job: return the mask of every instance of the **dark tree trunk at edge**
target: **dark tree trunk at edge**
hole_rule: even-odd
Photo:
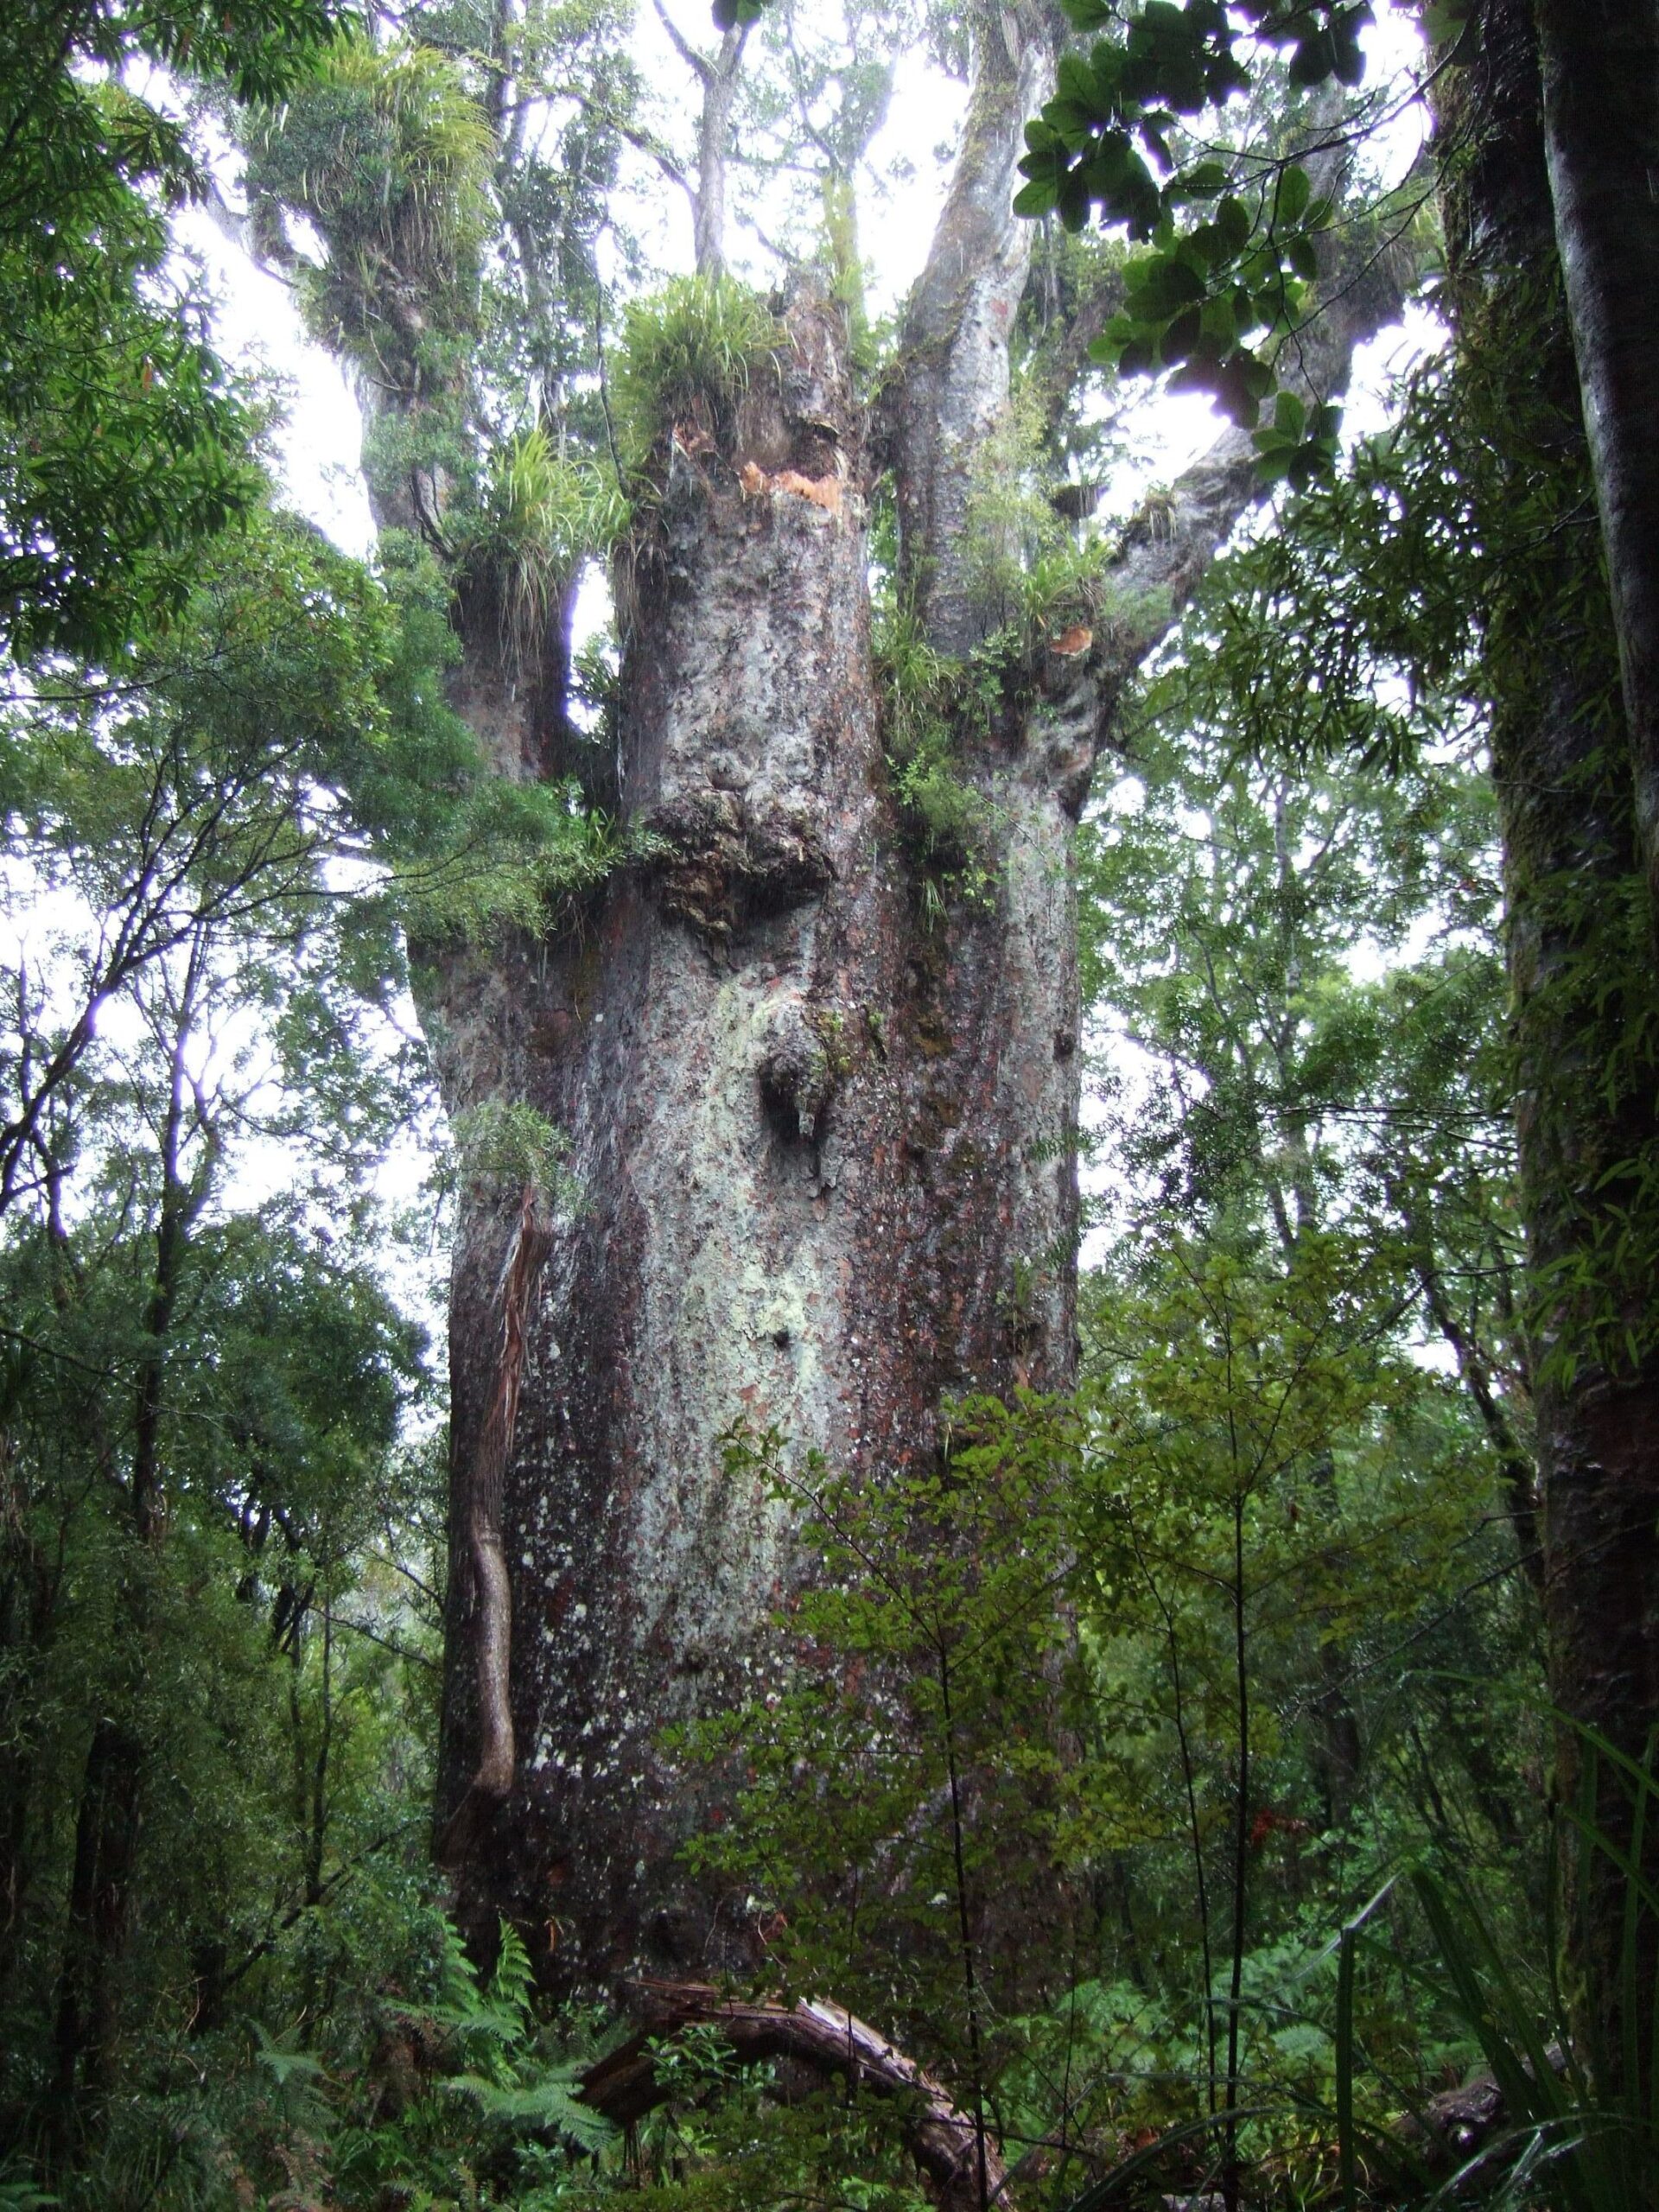
[[[1454,311],[1473,434],[1491,457],[1482,534],[1512,548],[1498,594],[1483,612],[1493,709],[1493,762],[1504,850],[1508,950],[1517,1057],[1519,1152],[1533,1300],[1534,1396],[1542,1503],[1543,1589],[1553,1696],[1569,1722],[1600,1732],[1622,1753],[1640,1758],[1659,1711],[1659,1357],[1652,1348],[1650,1261],[1621,1262],[1628,1230],[1652,1222],[1643,1173],[1659,1146],[1659,1104],[1648,1036],[1655,1016],[1629,734],[1619,704],[1615,638],[1605,615],[1587,450],[1567,317],[1556,264],[1536,37],[1529,0],[1486,0],[1465,67],[1444,80],[1442,132],[1457,150],[1446,208]],[[1612,2087],[1621,2074],[1623,1886],[1606,1859],[1586,1859],[1569,1887],[1567,1963],[1586,2055]],[[1630,1798],[1609,1762],[1600,1762],[1596,1813],[1615,1842],[1630,1841]],[[1584,1738],[1569,1725],[1559,1736],[1557,1793],[1575,1796],[1585,1766]],[[1645,2042],[1658,1928],[1646,1915],[1635,1986]]]

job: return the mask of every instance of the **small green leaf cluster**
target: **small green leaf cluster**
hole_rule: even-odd
[[[1074,52],[1062,57],[1057,92],[1027,130],[1028,154],[1020,167],[1030,183],[1015,205],[1023,215],[1058,212],[1071,228],[1080,228],[1092,207],[1141,238],[1152,237],[1163,216],[1192,199],[1214,198],[1225,180],[1211,176],[1210,163],[1179,170],[1168,137],[1179,117],[1192,117],[1250,89],[1251,75],[1237,50],[1242,36],[1274,47],[1291,46],[1290,79],[1297,86],[1359,82],[1364,66],[1357,34],[1373,14],[1368,0],[1255,0],[1230,8],[1220,0],[1145,0],[1130,13],[1121,44],[1098,39],[1087,58]],[[1122,13],[1110,0],[1063,0],[1067,18],[1080,33],[1103,29]],[[1145,156],[1170,181],[1160,188]]]
[[[580,1201],[580,1187],[566,1165],[570,1147],[567,1135],[526,1101],[496,1098],[459,1111],[450,1117],[455,1176],[498,1198],[514,1198],[525,1188],[532,1189],[545,1205],[569,1209]]]
[[[1366,0],[1255,0],[1241,10],[1216,0],[1147,0],[1131,15],[1122,42],[1097,40],[1090,53],[1063,55],[1058,91],[1028,127],[1017,211],[1031,218],[1055,212],[1069,229],[1080,230],[1094,211],[1151,249],[1129,264],[1126,302],[1090,348],[1091,357],[1131,372],[1173,368],[1174,386],[1211,391],[1233,420],[1253,429],[1276,378],[1268,342],[1293,328],[1319,273],[1318,237],[1332,220],[1332,202],[1316,194],[1306,167],[1290,158],[1257,162],[1247,184],[1236,162],[1179,157],[1171,140],[1179,122],[1249,90],[1253,73],[1238,51],[1243,36],[1270,48],[1290,47],[1289,77],[1297,86],[1358,83],[1364,67],[1357,35],[1373,13]],[[1294,441],[1281,418],[1262,454],[1276,475],[1309,476],[1329,466],[1335,418]],[[1103,0],[1066,0],[1066,13],[1079,31],[1101,29],[1120,12]],[[1195,223],[1182,213],[1194,206],[1212,211]]]
[[[665,441],[677,425],[684,423],[720,441],[730,436],[738,405],[756,376],[777,372],[785,336],[779,319],[761,296],[728,274],[674,278],[658,293],[630,303],[625,314],[621,349],[613,371],[611,389],[616,437],[625,467],[637,474],[664,464]]]

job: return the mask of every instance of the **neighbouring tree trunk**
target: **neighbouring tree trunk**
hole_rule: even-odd
[[[704,90],[699,132],[697,179],[694,213],[695,264],[699,273],[714,275],[723,266],[726,215],[726,175],[731,141],[733,112],[747,30],[741,29],[728,33],[714,61],[698,63]]]
[[[1656,0],[1536,0],[1546,143],[1554,225],[1580,380],[1585,421],[1605,538],[1636,785],[1637,820],[1654,916],[1659,918],[1659,35]]]
[[[1009,336],[1031,238],[1008,206],[1023,124],[1051,81],[1056,21],[1034,3],[978,14],[975,92],[958,170],[873,444],[852,383],[842,311],[800,287],[779,377],[758,379],[718,452],[672,450],[657,514],[618,563],[623,675],[617,803],[665,856],[619,871],[554,935],[416,950],[416,988],[448,1107],[524,1100],[566,1132],[579,1201],[549,1220],[520,1194],[467,1190],[457,1224],[451,1306],[452,1557],[438,1821],[464,1923],[486,1942],[501,1912],[530,1931],[544,1977],[566,1986],[749,1963],[747,1906],[677,1863],[683,1840],[728,1804],[734,1777],[676,1770],[663,1732],[779,1683],[794,1655],[774,1620],[800,1575],[791,1512],[726,1464],[721,1439],[734,1422],[768,1427],[875,1482],[938,1451],[940,1402],[955,1392],[1064,1389],[1073,1376],[1078,1071],[1072,835],[1126,676],[1163,633],[1255,490],[1249,438],[1231,432],[1127,537],[1100,619],[1056,651],[1039,629],[1005,671],[993,710],[960,721],[954,768],[982,804],[988,891],[931,898],[888,778],[870,626],[866,504],[880,467],[895,472],[905,585],[929,644],[959,657],[983,634],[964,556],[970,460],[1007,399]],[[501,682],[470,643],[455,696],[508,772],[534,772],[534,688]],[[1351,349],[1398,305],[1394,275],[1372,264],[1303,350],[1325,392],[1341,387]],[[543,1248],[523,1300],[524,1237]]]
[[[1532,1354],[1552,1692],[1567,1720],[1601,1732],[1620,1752],[1640,1758],[1659,1710],[1659,1365],[1651,1344],[1653,1207],[1643,1184],[1659,1136],[1650,1035],[1655,1015],[1628,734],[1619,705],[1615,639],[1606,619],[1578,379],[1554,251],[1537,45],[1529,0],[1485,0],[1465,67],[1444,79],[1442,132],[1457,149],[1446,204],[1452,299],[1473,452],[1484,451],[1483,540],[1508,547],[1501,588],[1484,613],[1493,709],[1493,761],[1503,842],[1509,958],[1516,1039],[1519,1154],[1533,1300]],[[1607,1859],[1582,1859],[1569,1897],[1569,1963],[1586,2053],[1612,2087],[1622,2072],[1624,1885]],[[1597,1814],[1615,1843],[1630,1843],[1630,1802],[1620,1776],[1600,1762]],[[1638,2039],[1649,2037],[1656,1922],[1645,1915],[1634,1989],[1642,2008]],[[1585,1742],[1570,1725],[1560,1735],[1557,1789],[1569,1798],[1580,1786]]]

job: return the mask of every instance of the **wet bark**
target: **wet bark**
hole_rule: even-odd
[[[1532,1360],[1542,1516],[1543,1592],[1554,1699],[1570,1721],[1601,1732],[1619,1751],[1640,1758],[1659,1707],[1659,1363],[1651,1349],[1647,1268],[1620,1264],[1622,1224],[1645,1223],[1642,1169],[1659,1141],[1653,1066],[1640,1042],[1652,1021],[1652,976],[1638,900],[1642,870],[1627,727],[1618,704],[1616,651],[1600,582],[1589,461],[1568,322],[1556,270],[1537,42],[1525,0],[1486,0],[1465,68],[1446,79],[1442,129],[1458,147],[1446,213],[1462,371],[1479,416],[1505,424],[1482,532],[1514,548],[1499,594],[1484,612],[1517,1064],[1519,1158],[1534,1309]],[[1569,1962],[1585,2051],[1611,2088],[1624,2063],[1623,1885],[1605,1859],[1584,1859],[1568,1895]],[[1612,1840],[1630,1843],[1630,1801],[1611,1763],[1599,1763],[1595,1811]],[[1585,1770],[1585,1739],[1569,1726],[1558,1741],[1558,1792],[1575,1796]],[[1644,1915],[1636,1983],[1646,2038],[1656,1929]]]
[[[734,1777],[677,1768],[663,1732],[779,1683],[795,1656],[775,1618],[802,1572],[789,1512],[724,1461],[730,1426],[771,1427],[872,1481],[938,1452],[941,1402],[962,1391],[1064,1389],[1074,1374],[1078,1071],[1072,836],[1125,679],[1162,634],[1255,491],[1249,441],[1231,432],[1126,537],[1085,645],[1055,652],[1039,633],[1009,661],[993,709],[961,724],[952,767],[983,803],[985,893],[925,893],[924,868],[888,781],[868,604],[867,499],[879,467],[894,469],[912,601],[930,644],[955,657],[984,634],[963,557],[968,452],[1007,402],[1008,338],[1029,245],[1007,203],[1023,123],[1052,62],[1050,17],[1036,7],[988,10],[964,152],[874,437],[851,381],[842,311],[807,288],[794,301],[779,377],[758,378],[720,449],[664,454],[659,505],[618,565],[623,674],[616,805],[658,841],[660,859],[617,872],[562,929],[478,948],[416,948],[417,995],[450,1109],[498,1097],[527,1101],[568,1135],[579,1203],[552,1222],[524,1335],[515,1433],[500,1475],[501,1603],[474,1539],[484,1437],[502,1383],[504,1276],[519,1225],[519,1195],[468,1190],[457,1224],[451,1307],[452,1560],[438,1819],[465,1923],[486,1943],[503,1911],[525,1929],[550,1983],[594,1986],[646,1971],[681,1978],[753,1963],[747,1904],[677,1863],[684,1838],[727,1808]],[[469,646],[455,696],[498,761],[527,773],[529,694],[498,678],[485,639]],[[1392,312],[1398,283],[1388,275],[1348,287],[1307,362],[1334,389],[1353,345]],[[512,1764],[504,1796],[476,1786],[506,1739],[491,1715],[505,1617]]]
[[[1649,896],[1659,915],[1659,440],[1654,434],[1659,417],[1659,8],[1653,0],[1537,0],[1545,136],[1554,223],[1580,382],[1584,416],[1605,546]]]

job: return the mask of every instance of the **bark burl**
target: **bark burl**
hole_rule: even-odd
[[[962,1390],[1063,1388],[1073,1374],[1078,1057],[1071,839],[1125,676],[1166,626],[1253,492],[1249,440],[1231,432],[1124,541],[1105,614],[1084,649],[1033,637],[989,717],[959,733],[957,768],[982,799],[993,889],[930,912],[887,771],[871,643],[866,522],[876,472],[895,472],[904,586],[933,645],[959,656],[980,633],[963,562],[964,492],[975,450],[1007,401],[1009,341],[1033,237],[1008,206],[1023,123],[1049,86],[1058,30],[1047,7],[1031,4],[976,14],[976,88],[957,178],[874,423],[854,388],[842,310],[799,286],[778,375],[757,377],[728,435],[674,440],[657,515],[620,564],[624,697],[615,803],[660,841],[658,860],[618,873],[558,937],[423,957],[419,992],[449,1107],[525,1100],[567,1133],[580,1204],[556,1219],[472,1195],[459,1223],[452,1304],[454,1541],[439,1821],[466,1921],[483,1933],[502,1912],[538,1936],[543,1972],[567,1986],[645,1973],[699,1975],[747,1959],[745,1902],[690,1879],[675,1856],[721,1785],[673,1771],[659,1745],[664,1728],[761,1690],[791,1657],[772,1620],[799,1572],[787,1512],[724,1465],[721,1437],[734,1421],[778,1428],[870,1478],[936,1451],[940,1402]],[[534,773],[556,747],[490,671],[491,639],[469,643],[455,695],[508,773]],[[1342,385],[1351,346],[1393,311],[1394,280],[1374,266],[1303,351],[1322,397]]]

